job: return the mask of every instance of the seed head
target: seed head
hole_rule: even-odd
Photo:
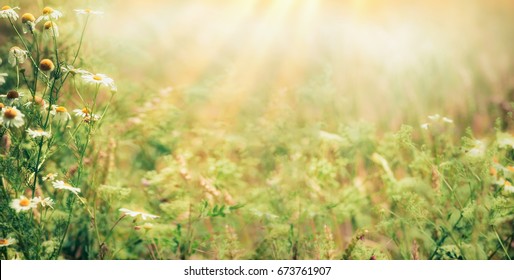
[[[55,111],[58,113],[66,113],[67,111],[67,109],[66,108],[62,106],[59,106],[55,108]]]
[[[12,109],[13,108],[9,108],[4,111],[4,117],[8,119],[14,119],[17,115],[17,114],[16,110]]]
[[[54,23],[50,21],[46,21],[44,24],[44,29],[48,30],[52,28],[54,25]]]
[[[29,13],[26,13],[22,15],[21,20],[22,18],[22,23],[32,22],[36,22],[34,21],[36,20],[33,14]]]
[[[44,71],[53,71],[55,67],[53,62],[49,59],[42,59],[40,63],[40,69]]]
[[[6,94],[7,99],[14,99],[19,98],[20,95],[19,94],[16,90],[10,90],[7,94],[7,96]]]
[[[42,11],[44,15],[46,15],[51,14],[54,10],[53,8],[49,7],[44,7]]]

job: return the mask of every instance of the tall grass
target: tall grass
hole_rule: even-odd
[[[226,1],[215,9],[208,3],[172,1],[147,3],[151,16],[134,3],[115,1],[97,4],[106,11],[102,16],[87,10],[76,12],[73,1],[53,8],[63,12],[64,17],[44,19],[33,26],[2,9],[0,44],[2,82],[1,145],[0,256],[4,259],[444,259],[511,259],[514,255],[514,142],[512,112],[513,65],[512,54],[512,4],[506,0],[489,3],[474,1],[419,3],[396,1],[387,7],[371,1],[328,1],[320,6],[309,6],[302,0],[288,6],[272,1],[260,5]],[[38,16],[50,11],[20,2],[19,16],[31,10]],[[117,84],[108,77],[93,72],[111,72]]]

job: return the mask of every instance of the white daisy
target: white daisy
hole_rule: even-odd
[[[8,237],[9,238],[0,238],[0,247],[4,247],[12,245],[16,243],[16,240],[12,238]]]
[[[79,68],[75,68],[71,65],[65,65],[67,66],[62,66],[61,69],[64,74],[69,73],[73,75],[79,74],[82,75],[91,74],[91,73],[85,70]]]
[[[442,121],[448,123],[453,123],[453,120],[449,118],[445,117],[444,118],[443,116]]]
[[[62,181],[57,180],[57,181],[52,182],[53,187],[56,189],[60,189],[67,190],[75,194],[77,194],[81,192],[80,188],[76,188]]]
[[[29,134],[29,136],[33,138],[44,137],[48,138],[51,137],[51,133],[49,132],[44,131],[40,129],[34,130],[33,130],[29,128],[25,131]]]
[[[56,23],[55,23],[51,21],[46,21],[43,28],[43,33],[46,38],[59,37],[59,29]]]
[[[61,12],[50,7],[45,7],[42,11],[43,15],[39,16],[35,23],[37,24],[41,21],[43,20],[47,21],[56,20],[63,16]]]
[[[101,85],[109,87],[112,91],[116,91],[116,87],[112,78],[110,78],[104,74],[95,74],[90,73],[82,75],[82,77],[85,82],[97,85]]]
[[[75,109],[72,111],[76,114],[74,115],[77,116],[84,118],[87,117],[90,113],[90,111],[85,107],[82,109]]]
[[[98,121],[100,118],[101,117],[95,114],[91,114],[91,113],[88,109],[84,107],[83,109],[75,109],[72,111],[76,114],[74,115],[83,118],[85,122],[96,121]]]
[[[16,65],[24,63],[27,58],[27,51],[20,48],[16,46],[14,46],[9,50],[8,59],[9,64],[13,67],[17,66]]]
[[[18,15],[14,10],[16,9],[20,9],[18,7],[10,8],[12,7],[5,5],[7,6],[3,6],[0,10],[0,18],[9,18],[15,21],[16,20],[17,20],[19,16]]]
[[[6,81],[5,78],[6,77],[9,75],[6,73],[0,73],[0,86],[4,84],[5,84]]]
[[[100,15],[104,13],[105,12],[99,11],[94,11],[90,9],[77,9],[73,10],[78,14],[76,15],[87,15],[91,14],[96,15]]]
[[[8,93],[4,95],[0,95],[0,97],[5,98],[7,104],[11,105],[13,103],[17,101],[22,97],[23,97],[23,93],[19,92],[15,90],[11,90],[7,92]]]
[[[510,193],[514,193],[514,186],[512,186],[512,185],[509,181],[505,181],[504,186],[504,191]]]
[[[498,133],[497,138],[498,138],[497,141],[499,147],[501,148],[505,148],[509,147],[514,149],[514,136],[508,133]]]
[[[25,34],[29,32],[33,33],[35,29],[35,18],[33,14],[29,13],[24,13],[21,18],[22,24],[23,33]]]
[[[0,124],[8,128],[12,126],[17,127],[21,127],[24,123],[24,118],[23,120],[24,115],[15,107],[4,107],[6,108],[2,108],[1,113],[2,117],[0,119]]]
[[[53,200],[54,199],[48,198],[49,197],[43,199],[40,197],[35,197],[33,200],[33,201],[36,205],[39,204],[43,207],[49,207],[53,209],[53,205],[55,204]]]
[[[474,157],[481,157],[485,155],[486,148],[486,144],[483,142],[479,140],[475,140],[474,147],[471,148],[467,153],[469,156]]]
[[[430,125],[429,123],[425,123],[420,126],[420,127],[425,130],[428,130]]]
[[[41,179],[44,181],[48,181],[47,180],[51,181],[55,180],[55,178],[59,175],[56,173],[49,173]]]
[[[438,121],[440,119],[440,115],[439,114],[435,114],[435,115],[428,116],[428,118],[432,121]]]
[[[32,200],[25,197],[26,196],[21,196],[19,197],[21,198],[12,200],[11,204],[11,208],[12,208],[17,211],[15,212],[25,211],[29,210],[33,208],[36,208],[37,204]]]
[[[70,120],[71,118],[71,117],[66,108],[62,106],[52,105],[52,109],[50,113],[55,116],[54,117],[53,119],[58,121],[61,122],[66,122]]]
[[[141,212],[135,211],[130,210],[125,208],[120,208],[119,211],[126,215],[133,217],[136,217],[141,216],[142,219],[145,220],[148,218],[150,219],[154,219],[160,217],[158,216]]]

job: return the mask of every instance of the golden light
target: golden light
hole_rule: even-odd
[[[334,93],[344,97],[333,99],[345,108],[359,104],[366,98],[372,100],[384,98],[391,104],[398,100],[398,93],[392,94],[391,87],[399,88],[403,92],[401,98],[407,102],[416,97],[400,79],[425,72],[431,76],[434,67],[444,67],[443,63],[464,59],[465,52],[482,47],[484,33],[475,32],[474,26],[481,20],[480,5],[449,4],[444,1],[414,4],[403,0],[388,1],[366,0],[331,1],[313,0],[260,0],[180,1],[152,1],[144,4],[118,0],[106,8],[106,17],[96,23],[95,35],[102,44],[108,46],[105,51],[115,63],[127,65],[121,70],[124,77],[145,77],[144,83],[185,89],[192,91],[207,85],[210,90],[208,94],[210,110],[201,110],[211,118],[216,106],[224,109],[217,112],[227,118],[237,115],[249,98],[253,98],[256,94],[272,95],[285,89],[294,91],[317,79],[323,79],[332,85]],[[369,110],[380,103],[366,102],[367,106],[358,110]],[[468,44],[460,44],[462,34],[466,31]],[[373,119],[374,111],[363,115]],[[454,69],[457,78],[461,70]],[[231,104],[224,104],[229,99]]]

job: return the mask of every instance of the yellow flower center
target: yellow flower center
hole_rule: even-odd
[[[47,21],[46,23],[45,21],[44,27],[47,31],[49,29],[52,28],[53,24],[51,21]]]
[[[507,186],[511,186],[513,185],[509,182],[511,181],[506,181],[504,185]]]
[[[43,14],[47,15],[53,12],[54,11],[53,8],[49,7],[45,7],[43,10]]]
[[[25,207],[30,205],[30,201],[26,198],[22,198],[19,203],[20,206]]]
[[[7,10],[11,9],[11,7],[6,5],[7,6],[4,6],[0,9],[3,10]]]
[[[102,77],[98,75],[94,75],[93,78],[93,79],[97,81],[101,81],[103,78]]]
[[[22,18],[22,23],[33,22],[35,21],[35,16],[30,13],[26,13],[24,14],[23,14],[21,18]]]
[[[2,103],[0,103],[0,110],[4,108],[6,106]]]
[[[67,109],[66,108],[62,106],[57,106],[59,107],[55,107],[57,108],[55,109],[57,113],[63,113],[67,112]]]
[[[40,69],[44,71],[52,71],[55,67],[53,63],[50,59],[42,59],[40,63]]]
[[[0,245],[7,245],[8,244],[8,240],[6,239],[0,239]]]
[[[90,13],[91,11],[91,9],[85,9],[86,14],[87,13]]]
[[[15,110],[11,108],[7,109],[6,109],[4,113],[4,117],[8,119],[14,119],[17,115],[17,114],[16,110]]]
[[[84,114],[89,114],[89,110],[87,108],[83,108],[82,111]]]
[[[14,99],[19,97],[19,93],[16,91],[14,90],[12,90],[7,93],[7,98],[10,99]]]
[[[514,172],[514,166],[508,166],[507,168],[510,172]]]

